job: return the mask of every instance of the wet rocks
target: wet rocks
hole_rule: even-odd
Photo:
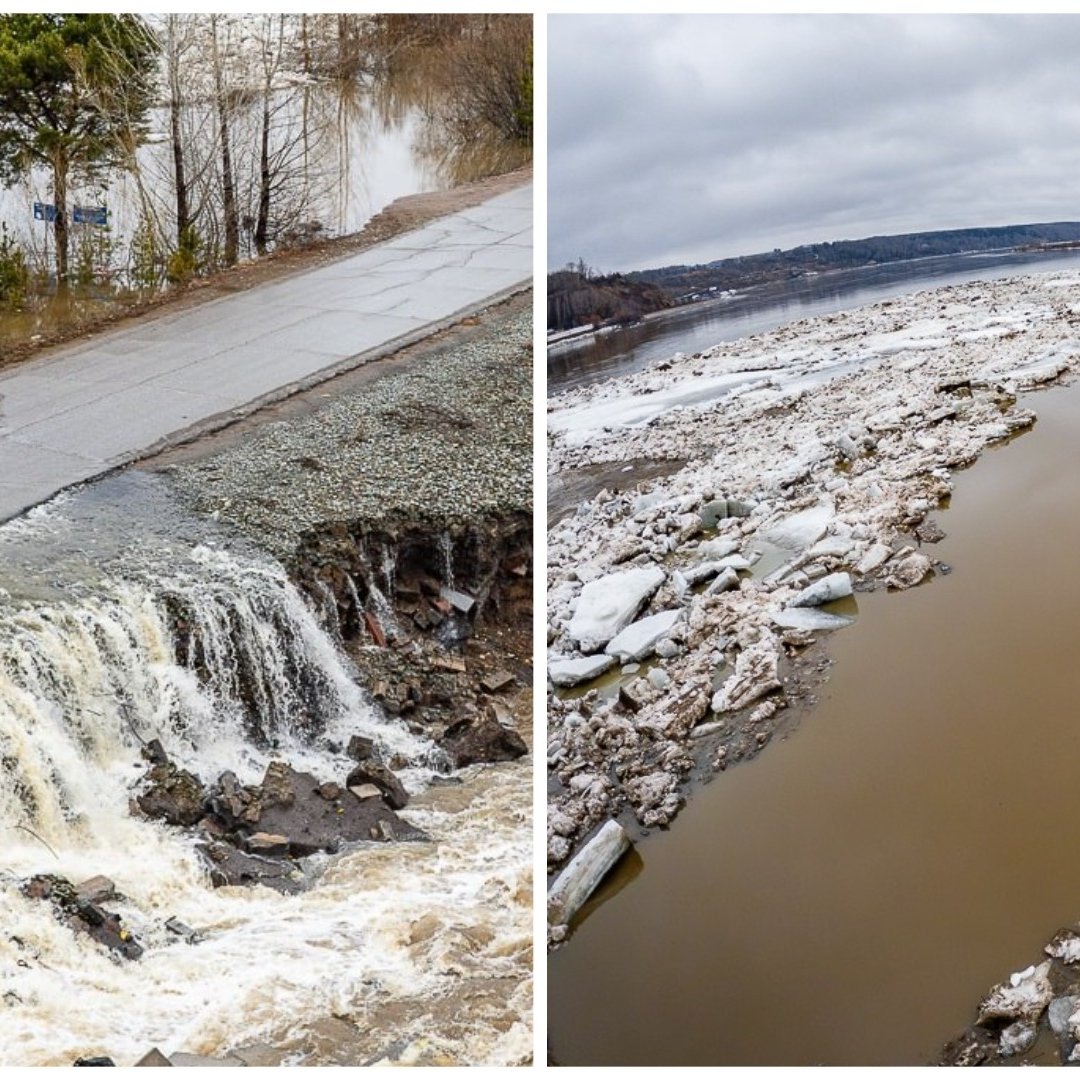
[[[351,771],[346,780],[346,787],[350,789],[370,785],[376,788],[389,806],[396,810],[404,808],[408,802],[408,794],[398,778],[388,768],[368,759]]]
[[[284,859],[246,853],[232,844],[222,840],[210,839],[197,847],[207,869],[211,882],[215,887],[264,885],[279,892],[290,894],[301,892],[307,886],[301,866]]]
[[[365,755],[342,784],[320,780],[281,761],[270,762],[259,785],[244,785],[227,769],[208,790],[196,777],[155,754],[158,763],[152,765],[135,802],[143,813],[179,827],[197,826],[204,840],[198,847],[215,886],[263,884],[282,892],[297,892],[307,884],[302,867],[295,861],[321,851],[334,853],[350,842],[426,839],[423,833],[396,815],[409,799],[406,790],[391,770],[374,758],[375,747],[370,740],[358,736],[349,744],[353,755]],[[370,786],[375,797],[362,789]],[[91,882],[86,887],[104,887]]]
[[[116,899],[115,886],[103,877],[91,879],[77,887],[63,877],[56,875],[35,875],[24,884],[22,891],[29,898],[50,901],[59,919],[77,932],[86,934],[118,956],[128,960],[136,960],[143,955],[143,948],[127,929],[119,915],[100,906],[107,899]],[[88,898],[92,896],[102,898],[96,901]]]
[[[198,778],[191,773],[181,769],[167,759],[152,766],[143,781],[143,789],[136,797],[139,808],[146,816],[162,820],[174,826],[190,826],[196,824],[203,816],[203,808],[207,794]]]
[[[460,720],[447,729],[441,741],[443,747],[448,753],[457,769],[481,762],[494,762],[515,760],[528,752],[526,743],[514,730],[499,723],[489,711],[484,714]]]
[[[343,791],[338,798],[328,800],[320,792],[321,784],[315,777],[298,771],[283,763],[275,762],[268,767],[261,789],[256,792],[253,804],[257,808],[251,830],[243,836],[246,843],[252,835],[263,834],[287,839],[288,855],[299,859],[319,851],[338,851],[343,844],[360,841],[394,839],[425,839],[424,834],[398,817],[384,800],[359,799],[352,792]],[[394,791],[389,770],[374,770],[371,765],[359,765],[358,769],[366,770],[365,775],[379,775],[383,784]],[[404,797],[404,789],[400,789],[400,795],[394,794],[395,802]]]

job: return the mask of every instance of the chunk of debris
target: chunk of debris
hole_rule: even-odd
[[[172,1067],[172,1063],[158,1048],[153,1048],[135,1063],[135,1067]]]
[[[165,926],[167,931],[181,938],[188,944],[198,944],[205,940],[204,935],[192,928],[175,917],[172,917],[166,921]]]
[[[451,588],[444,586],[440,590],[440,598],[450,604],[453,608],[466,615],[471,611],[475,604],[475,599],[467,594]]]
[[[483,677],[480,681],[480,685],[483,690],[489,693],[497,693],[508,687],[515,682],[514,676],[510,673],[504,670],[500,670],[492,674]]]

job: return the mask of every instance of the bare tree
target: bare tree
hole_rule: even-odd
[[[212,67],[221,161],[221,182],[223,206],[224,236],[223,260],[225,265],[233,265],[237,261],[239,250],[239,221],[235,189],[229,127],[230,109],[226,91],[225,70],[219,39],[219,29],[222,19],[220,15],[214,14],[210,18]]]

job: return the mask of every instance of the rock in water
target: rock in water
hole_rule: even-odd
[[[172,825],[187,826],[196,824],[203,816],[207,794],[198,778],[168,762],[153,765],[144,779],[144,789],[136,798],[137,805],[148,817],[163,820]]]
[[[463,768],[474,763],[508,761],[522,756],[528,752],[524,740],[513,730],[500,724],[493,716],[487,714],[479,717],[470,717],[458,722],[447,729],[442,740],[442,745],[450,755],[456,768]]]
[[[641,606],[663,583],[666,573],[658,566],[646,566],[610,574],[587,583],[583,588],[568,629],[569,635],[585,653],[591,653],[603,647],[633,620]]]
[[[367,761],[360,764],[350,772],[346,782],[348,788],[359,787],[370,784],[379,789],[389,806],[396,810],[404,808],[408,802],[408,794],[398,778],[388,768],[371,761]]]

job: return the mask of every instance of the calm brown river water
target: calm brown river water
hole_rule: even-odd
[[[641,842],[632,878],[586,918],[566,947],[551,956],[549,987],[550,1048],[560,1064],[924,1064],[971,1019],[978,1000],[995,982],[1035,961],[1054,930],[1080,919],[1080,786],[1076,781],[1080,752],[1080,389],[1079,385],[1029,396],[1040,418],[1034,431],[984,457],[958,480],[951,508],[938,517],[948,535],[933,552],[955,571],[907,593],[860,596],[858,625],[834,635],[829,649],[837,661],[818,707],[791,736],[697,792],[669,831]]]

